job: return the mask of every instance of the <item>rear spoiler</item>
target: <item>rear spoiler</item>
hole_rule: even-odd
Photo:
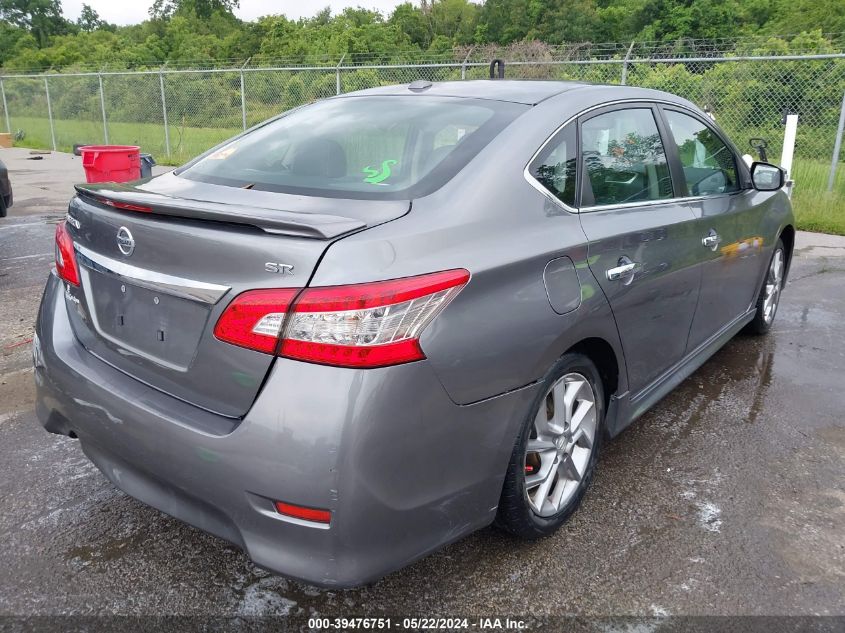
[[[176,198],[156,193],[143,192],[136,189],[121,188],[119,184],[110,183],[107,188],[102,185],[75,184],[76,192],[85,199],[118,209],[183,218],[241,224],[257,227],[266,232],[306,238],[331,239],[365,228],[368,223],[358,219],[332,215],[295,212],[225,203]]]

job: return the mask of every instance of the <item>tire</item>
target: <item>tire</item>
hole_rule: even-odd
[[[784,275],[786,268],[786,254],[784,244],[779,238],[766,270],[765,277],[757,298],[755,315],[752,321],[745,328],[746,333],[759,336],[767,334],[770,330],[775,319],[784,282]],[[768,304],[773,292],[772,304]]]
[[[578,507],[592,480],[601,444],[605,434],[605,418],[604,391],[599,372],[591,360],[582,354],[570,353],[563,356],[546,376],[519,434],[508,466],[495,522],[496,526],[520,538],[532,540],[551,534],[559,528]],[[573,402],[567,412],[566,401]],[[571,389],[575,397],[569,397]],[[586,407],[584,414],[579,410]]]

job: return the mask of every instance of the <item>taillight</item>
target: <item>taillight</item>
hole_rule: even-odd
[[[55,265],[59,277],[76,286],[80,286],[80,281],[79,272],[74,252],[73,241],[67,229],[66,222],[62,221],[56,226],[55,241]]]
[[[419,337],[424,329],[454,298],[468,281],[470,276],[466,270],[459,269],[406,278],[362,284],[304,289],[291,306],[296,290],[289,289],[248,291],[236,297],[223,314],[215,328],[215,335],[222,340],[267,353],[274,352],[280,333],[282,339],[278,355],[300,360],[345,367],[380,367],[424,359],[425,355],[419,345]]]
[[[248,291],[237,296],[229,305],[216,324],[214,334],[218,339],[236,345],[271,354],[275,352],[282,323],[291,302],[299,291],[295,289],[268,289]]]
[[[420,333],[454,297],[468,281],[469,273],[464,270],[453,270],[402,279],[354,285],[306,289],[296,302],[286,323],[280,355],[287,357],[327,364],[354,367],[373,367],[391,365],[425,358],[418,341]]]

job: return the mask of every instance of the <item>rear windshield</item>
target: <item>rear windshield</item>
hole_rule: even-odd
[[[383,96],[330,99],[299,108],[211,151],[176,173],[185,178],[222,185],[318,196],[375,199],[404,199],[420,197],[436,190],[467,164],[494,136],[528,107],[520,104],[493,101],[421,96]]]

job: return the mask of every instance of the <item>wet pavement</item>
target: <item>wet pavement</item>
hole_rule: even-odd
[[[16,205],[0,224],[0,553],[0,614],[291,614],[335,616],[393,614],[438,615],[470,614],[689,615],[718,614],[845,614],[845,344],[841,325],[845,309],[845,239],[800,233],[790,280],[772,333],[767,338],[738,337],[605,449],[592,490],[572,520],[554,536],[535,543],[521,543],[488,528],[370,586],[350,591],[322,590],[280,578],[254,567],[237,548],[140,504],[114,488],[83,456],[76,441],[43,432],[34,415],[29,340],[44,279],[51,266],[53,223],[62,216],[79,164],[66,161],[61,177],[44,173],[55,154],[27,175],[14,170],[31,168],[22,154],[13,161],[3,149],[0,156],[11,167]]]

